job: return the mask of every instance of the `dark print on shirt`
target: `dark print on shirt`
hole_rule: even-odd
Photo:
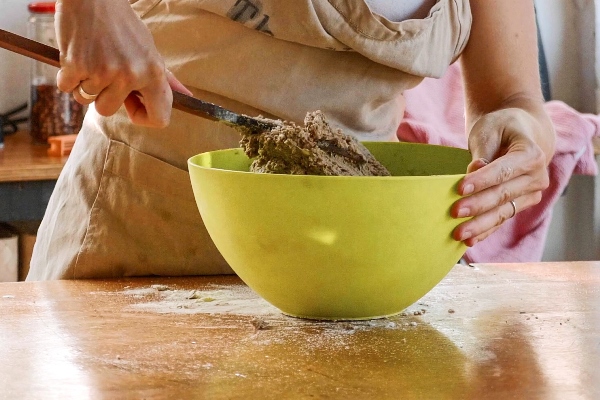
[[[254,29],[272,36],[274,36],[270,30],[268,24],[270,16],[262,13],[262,4],[260,0],[237,0],[228,12],[226,16],[235,21],[244,24],[252,21],[256,21]]]

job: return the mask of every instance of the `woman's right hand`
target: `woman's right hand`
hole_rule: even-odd
[[[103,116],[111,116],[124,104],[130,119],[134,124],[152,127],[165,127],[169,124],[172,106],[172,88],[187,94],[191,94],[166,68],[148,29],[137,16],[127,0],[58,0],[56,4],[55,24],[61,59],[61,67],[57,76],[57,84],[59,89],[65,92],[72,92],[76,100],[84,105],[94,101],[96,111]],[[79,93],[79,85],[88,94],[99,95],[93,101],[85,98]]]

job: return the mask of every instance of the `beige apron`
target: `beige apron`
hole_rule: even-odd
[[[169,69],[198,97],[250,115],[260,114],[301,122],[306,112],[321,108],[333,124],[363,140],[395,140],[403,109],[403,91],[415,86],[425,76],[439,77],[464,48],[470,31],[471,18],[468,0],[439,0],[426,19],[394,22],[373,14],[363,0],[136,0],[131,5],[150,29]],[[221,148],[238,147],[239,135],[229,127],[174,110],[170,127],[163,129],[149,129],[130,125],[123,110],[110,118],[100,117],[91,106],[74,148],[57,183],[38,233],[30,268],[29,280],[157,275],[188,275],[232,273],[205,230],[193,197],[186,164],[188,157],[198,153]]]

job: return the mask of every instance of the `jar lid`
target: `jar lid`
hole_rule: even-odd
[[[30,3],[28,6],[28,10],[33,13],[54,13],[55,11],[55,2],[38,2],[34,3]]]

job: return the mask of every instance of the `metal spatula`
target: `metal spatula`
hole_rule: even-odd
[[[271,129],[278,125],[276,121],[271,122],[267,120],[256,119],[248,116],[235,113],[212,103],[206,102],[179,92],[173,91],[173,108],[198,116],[209,119],[222,122],[237,129],[244,134],[262,133]],[[0,47],[56,67],[60,67],[60,54],[58,49],[4,30],[0,29]]]

